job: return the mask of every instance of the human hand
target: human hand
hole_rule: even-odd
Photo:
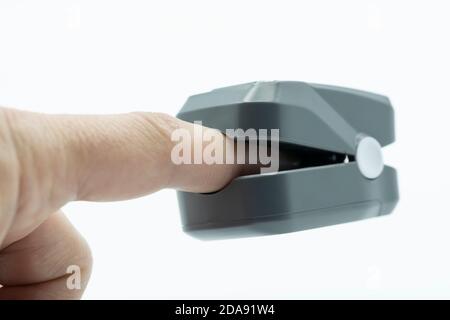
[[[193,132],[194,125],[161,113],[136,113],[103,116],[83,115],[77,116],[40,114],[4,108],[0,108],[0,285],[0,299],[79,299],[88,282],[92,264],[92,258],[88,245],[59,209],[68,202],[80,200],[93,201],[108,201],[128,199],[145,195],[164,188],[173,188],[195,192],[212,192],[221,188],[249,168],[242,165],[199,164],[195,165],[175,165],[171,160],[171,151],[174,144],[171,140],[171,133],[179,127]],[[67,269],[71,265],[79,265],[82,275],[81,290],[69,290],[66,285]],[[231,139],[223,137],[219,131],[212,129],[203,129],[211,131],[212,135],[223,139],[224,146],[234,144]]]

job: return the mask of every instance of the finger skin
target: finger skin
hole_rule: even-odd
[[[18,163],[15,150],[14,145],[9,128],[9,124],[6,119],[1,108],[0,109],[0,244],[2,243],[12,223],[17,206],[17,201],[19,189],[19,180]]]
[[[17,205],[18,209],[8,236],[8,241],[4,246],[25,236],[46,219],[49,212],[54,212],[71,200],[104,201],[120,200],[143,196],[164,188],[174,188],[197,192],[209,192],[218,190],[240,173],[241,165],[176,165],[171,161],[170,154],[175,143],[171,139],[172,132],[181,127],[193,133],[194,125],[164,114],[156,113],[133,113],[118,115],[48,115],[8,109],[4,109],[14,143],[17,156],[21,186]],[[221,133],[208,128],[217,136],[223,137]],[[224,139],[224,143],[233,144],[229,139]]]
[[[77,299],[81,296],[87,284],[92,269],[92,257],[87,243],[71,224],[61,211],[50,216],[50,217],[29,235],[9,246],[0,252],[0,282],[4,287],[0,289],[0,299],[13,299],[17,298],[26,299]],[[67,279],[71,274],[66,272],[69,266],[78,266],[80,270],[81,289],[71,289],[67,288]]]
[[[209,192],[218,190],[243,171],[240,165],[175,165],[171,160],[170,156],[174,143],[171,139],[172,131],[181,128],[194,132],[194,125],[164,114],[154,113],[135,113],[105,116],[89,116],[47,115],[8,109],[0,108],[0,192],[0,281],[5,287],[0,289],[0,298],[31,298],[35,299],[62,298],[79,298],[83,290],[68,291],[65,285],[67,277],[65,273],[68,263],[81,264],[84,276],[83,289],[89,277],[92,262],[87,245],[61,214],[51,215],[66,203],[73,200],[106,201],[127,199],[148,194],[163,188],[174,188],[195,192]],[[222,134],[216,130],[212,129],[212,136],[223,138]],[[233,142],[225,138],[223,146],[233,146]]]
[[[104,115],[100,116],[86,115],[71,116],[63,115],[47,115],[9,110],[9,118],[19,153],[25,155],[23,170],[31,168],[27,174],[43,173],[39,178],[51,177],[53,189],[49,190],[52,198],[68,200],[92,200],[99,201],[120,200],[144,195],[165,187],[183,188],[189,191],[200,192],[216,191],[225,185],[233,177],[239,173],[239,165],[174,165],[170,157],[172,148],[176,144],[171,139],[172,132],[181,127],[193,133],[194,125],[165,114],[140,112],[118,115]],[[191,172],[197,179],[193,181],[182,176]],[[215,135],[223,137],[221,133],[213,129],[204,130],[213,130]],[[224,139],[225,144],[234,144],[230,140]]]

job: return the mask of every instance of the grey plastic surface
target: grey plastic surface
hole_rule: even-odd
[[[367,179],[361,173],[355,161],[288,170],[275,173],[251,175],[237,178],[222,190],[209,194],[199,194],[178,191],[178,198],[183,229],[193,236],[204,239],[230,238],[285,233],[368,218],[390,213],[398,201],[398,189],[395,169],[385,166],[380,176],[375,179]],[[394,141],[394,124],[393,111],[388,99],[380,95],[344,88],[298,82],[257,82],[219,89],[190,97],[177,117],[191,122],[201,120],[204,125],[224,131],[229,128],[280,129],[280,142],[350,155],[355,154],[358,137],[365,135],[373,137],[383,146]]]
[[[357,133],[361,133],[375,138],[383,146],[387,145],[394,141],[394,119],[393,110],[387,97],[361,91],[344,88],[290,81],[257,82],[217,89],[210,92],[191,96],[180,111],[177,117],[190,122],[201,120],[205,126],[216,128],[223,131],[230,128],[241,128],[245,130],[249,128],[261,129],[280,128],[280,141],[305,146],[348,154],[355,154]]]

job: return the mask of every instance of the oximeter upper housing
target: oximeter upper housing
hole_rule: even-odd
[[[228,129],[279,129],[280,152],[286,149],[300,161],[296,168],[274,173],[258,174],[238,177],[221,190],[208,194],[193,193],[181,191],[177,192],[183,229],[192,236],[204,239],[230,238],[285,233],[368,218],[390,213],[398,201],[398,189],[395,169],[383,164],[377,147],[388,145],[395,140],[393,110],[388,98],[377,94],[339,87],[288,81],[250,83],[222,88],[189,97],[177,117],[190,122],[201,121],[204,126],[215,128],[224,132]]]

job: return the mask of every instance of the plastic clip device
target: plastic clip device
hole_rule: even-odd
[[[393,210],[398,200],[398,189],[395,169],[384,165],[381,151],[381,147],[394,142],[394,116],[392,107],[387,97],[362,91],[332,86],[288,81],[256,82],[222,88],[189,97],[177,117],[190,122],[201,121],[203,125],[221,130],[225,133],[226,129],[279,129],[280,154],[287,153],[297,159],[299,164],[294,168],[269,174],[256,174],[236,178],[222,190],[209,194],[177,192],[183,229],[192,236],[204,239],[230,238],[284,233],[336,224],[388,214]]]

